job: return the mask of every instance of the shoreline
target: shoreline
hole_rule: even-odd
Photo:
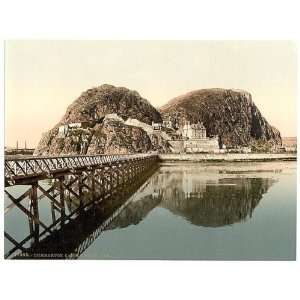
[[[277,161],[297,161],[297,153],[281,154],[254,153],[245,154],[228,153],[224,154],[159,154],[159,159],[164,162],[169,161],[182,161],[203,162],[254,162]]]

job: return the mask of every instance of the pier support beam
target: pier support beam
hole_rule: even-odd
[[[60,177],[59,180],[59,190],[60,196],[59,200],[60,198],[61,212],[61,226],[63,226],[65,221],[65,199],[63,182],[64,182],[64,177]]]
[[[32,183],[30,198],[31,204],[30,206],[32,210],[32,215],[34,216],[33,223],[34,238],[34,242],[38,242],[39,240],[39,212],[38,205],[37,192],[38,184],[37,182],[33,184]]]

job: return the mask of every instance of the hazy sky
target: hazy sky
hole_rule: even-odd
[[[28,146],[35,147],[42,133],[53,127],[65,113],[67,107],[85,90],[105,83],[136,90],[156,107],[163,105],[170,99],[195,89],[210,88],[231,88],[244,89],[250,92],[255,103],[269,122],[280,130],[283,136],[296,136],[296,116],[297,56],[295,43],[287,42],[239,42],[183,41],[7,41],[5,48],[5,145],[14,146],[17,140],[22,147],[26,138]]]

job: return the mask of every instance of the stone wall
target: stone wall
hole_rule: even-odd
[[[159,158],[164,161],[258,161],[289,160],[297,160],[297,155],[293,153],[287,154],[274,154],[260,153],[238,154],[234,154],[227,153],[225,154],[159,154]]]
[[[169,140],[168,142],[170,146],[171,151],[174,153],[180,153],[184,152],[184,145],[183,140]]]
[[[174,153],[199,153],[204,152],[213,153],[217,151],[219,151],[219,147],[218,140],[214,138],[209,139],[209,138],[205,139],[199,139],[179,140],[170,140],[169,143],[171,147],[171,151]]]
[[[202,139],[188,140],[184,141],[184,148],[186,153],[194,153],[209,152],[213,152],[219,150],[219,147],[218,140],[214,138],[210,139]]]

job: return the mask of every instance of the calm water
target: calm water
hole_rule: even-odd
[[[223,163],[214,164],[192,163],[164,163],[128,200],[128,204],[100,235],[82,254],[79,258],[86,259],[184,259],[207,260],[295,260],[296,252],[296,162],[268,162],[264,163]],[[5,229],[19,239],[26,237],[28,222],[17,210],[12,209],[5,217]],[[45,224],[51,224],[51,219],[46,210],[46,202],[40,205],[40,210],[45,219]],[[21,194],[24,187],[14,187],[14,194]],[[4,248],[8,250],[11,244],[7,241]]]

